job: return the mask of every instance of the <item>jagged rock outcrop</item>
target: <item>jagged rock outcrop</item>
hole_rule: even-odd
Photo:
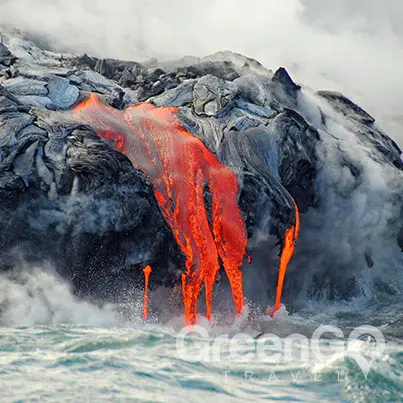
[[[121,297],[140,281],[142,266],[152,263],[154,284],[172,284],[180,280],[184,258],[157,204],[150,182],[142,172],[134,168],[127,158],[102,141],[90,126],[72,122],[63,113],[87,98],[89,92],[97,93],[104,102],[119,110],[145,100],[159,106],[177,106],[183,126],[206,145],[220,160],[237,174],[240,187],[239,204],[251,241],[247,250],[253,255],[268,247],[264,240],[256,243],[257,234],[274,235],[282,243],[285,230],[295,221],[294,199],[302,214],[319,210],[328,203],[323,197],[328,185],[344,200],[364,194],[362,183],[369,180],[369,163],[354,157],[351,147],[357,147],[366,158],[385,168],[382,174],[394,175],[396,181],[387,195],[382,187],[379,194],[398,209],[402,202],[402,163],[398,146],[376,126],[374,118],[341,94],[323,91],[313,94],[294,83],[284,67],[272,73],[257,62],[240,55],[224,52],[203,59],[193,58],[161,63],[155,60],[143,63],[60,54],[40,49],[33,43],[18,36],[4,34],[0,48],[0,271],[12,268],[20,256],[29,261],[51,261],[62,275],[71,280],[77,292],[107,299]],[[326,153],[332,152],[338,157],[333,176],[348,169],[349,183],[344,182],[335,191],[334,182],[321,180],[327,161]],[[401,219],[391,207],[392,236],[401,243]],[[339,291],[349,294],[345,287],[352,279],[341,280],[330,270],[326,275]],[[371,240],[360,254],[370,267],[374,265],[370,251],[375,241]],[[271,267],[266,282],[267,290],[274,284],[276,267]],[[275,256],[279,249],[272,248]]]

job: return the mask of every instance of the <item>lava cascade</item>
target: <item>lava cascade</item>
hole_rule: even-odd
[[[281,252],[280,259],[278,275],[278,281],[277,286],[276,299],[273,313],[274,312],[277,312],[280,308],[282,292],[283,288],[284,280],[287,268],[290,261],[294,252],[295,246],[295,242],[298,238],[299,234],[300,224],[299,212],[298,207],[295,202],[295,224],[288,229],[285,233],[284,240],[284,244]]]
[[[148,298],[149,280],[152,270],[150,266],[146,266],[143,270],[145,282],[144,289],[143,308],[143,316],[146,321],[148,318]]]
[[[127,156],[134,166],[144,172],[153,183],[155,195],[161,210],[186,258],[185,262],[186,270],[182,277],[182,290],[187,325],[196,322],[197,302],[202,283],[204,283],[206,299],[206,316],[210,320],[212,309],[213,288],[217,272],[220,267],[220,258],[230,283],[236,311],[239,315],[244,305],[241,265],[246,252],[247,234],[237,201],[238,185],[236,174],[220,163],[198,138],[185,130],[176,116],[178,109],[174,107],[158,107],[145,103],[129,107],[123,112],[104,105],[94,93],[87,99],[72,109],[73,119],[81,123],[88,124],[96,130],[98,135]],[[204,192],[207,188],[210,192],[212,201],[211,226],[205,204]]]
[[[182,277],[182,291],[187,325],[196,322],[197,302],[201,287],[204,282],[206,301],[206,316],[210,320],[212,311],[213,288],[217,272],[220,268],[219,257],[222,262],[230,283],[236,311],[240,315],[244,303],[241,266],[244,258],[247,242],[247,234],[237,201],[238,187],[236,174],[219,162],[200,140],[184,129],[177,117],[178,108],[174,107],[156,107],[147,102],[129,107],[123,112],[104,105],[95,94],[90,94],[89,98],[72,109],[74,120],[91,125],[104,140],[126,155],[135,167],[143,171],[152,181],[156,198],[162,212],[170,226],[178,243],[186,258],[185,264],[186,270]],[[280,308],[283,285],[288,264],[294,252],[295,244],[299,231],[299,211],[295,203],[295,224],[286,231],[280,258],[276,298],[274,312]],[[151,269],[148,265],[144,270],[145,279],[144,318],[148,317],[148,283]],[[205,204],[204,193],[207,187],[212,196],[212,216],[210,225]]]

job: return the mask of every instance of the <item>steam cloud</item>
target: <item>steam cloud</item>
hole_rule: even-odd
[[[166,58],[175,58],[187,55],[203,56],[221,50],[232,50],[255,58],[272,68],[283,65],[292,73],[296,80],[312,86],[316,89],[323,88],[338,90],[352,98],[377,118],[381,127],[403,146],[403,115],[400,107],[403,103],[403,81],[401,77],[401,66],[403,62],[403,31],[399,19],[403,12],[403,3],[393,0],[340,0],[336,2],[331,0],[238,0],[206,0],[202,2],[175,0],[164,2],[153,0],[122,0],[115,2],[108,0],[89,1],[81,0],[0,0],[0,24],[8,24],[45,38],[55,48],[100,56],[139,60],[151,57]]]
[[[322,142],[317,149],[319,160],[316,190],[322,205],[317,209],[311,209],[303,215],[301,224],[302,230],[294,258],[290,265],[288,276],[294,284],[302,279],[299,271],[304,270],[305,283],[301,286],[303,302],[307,300],[307,294],[315,288],[310,283],[318,274],[320,293],[327,298],[334,292],[333,296],[348,295],[357,291],[369,299],[373,298],[374,293],[398,294],[403,285],[399,274],[403,260],[402,254],[395,240],[400,223],[401,205],[399,198],[403,190],[403,176],[401,171],[373,157],[371,148],[364,144],[354,133],[359,130],[355,123],[346,121],[343,117],[334,113],[320,100],[312,98],[311,111],[305,110],[305,116],[318,127],[319,123],[319,116],[315,117],[313,105],[317,104],[328,116],[327,127],[329,135],[322,136]],[[326,285],[329,280],[337,289],[330,290]],[[357,178],[355,169],[360,173]],[[347,284],[350,277],[351,283]]]
[[[114,311],[111,305],[100,307],[79,299],[73,295],[67,283],[58,277],[50,267],[43,266],[39,268],[26,267],[20,266],[18,270],[0,276],[0,305],[1,309],[0,324],[8,326],[28,326],[46,324],[55,324],[70,323],[95,326],[114,326],[121,325],[121,319],[118,313]]]

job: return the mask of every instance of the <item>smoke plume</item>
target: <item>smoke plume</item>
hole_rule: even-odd
[[[39,36],[54,48],[105,57],[114,57],[122,59],[139,60],[155,57],[164,59],[181,57],[185,55],[203,56],[221,50],[230,50],[251,56],[273,69],[283,64],[297,80],[316,89],[323,88],[337,90],[352,98],[377,118],[381,126],[398,142],[403,145],[403,116],[400,106],[403,102],[403,82],[400,78],[403,59],[403,32],[399,18],[403,11],[403,4],[394,0],[343,0],[335,2],[330,0],[246,0],[206,0],[202,2],[191,2],[183,0],[164,2],[153,0],[121,0],[115,3],[108,0],[87,1],[81,0],[1,0],[0,24],[7,24]]]

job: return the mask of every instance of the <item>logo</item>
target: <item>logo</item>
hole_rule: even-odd
[[[371,326],[361,326],[354,329],[347,335],[338,327],[326,325],[319,326],[313,333],[310,339],[305,335],[294,333],[282,339],[277,334],[263,334],[257,338],[245,333],[240,333],[230,336],[226,334],[215,337],[211,337],[207,329],[201,326],[195,325],[183,328],[178,334],[176,340],[176,351],[179,358],[192,362],[224,362],[227,364],[231,362],[242,362],[261,361],[267,363],[285,363],[296,362],[309,365],[317,369],[332,365],[332,363],[349,358],[356,362],[366,378],[375,359],[380,357],[385,349],[386,345],[384,336],[378,328]]]

